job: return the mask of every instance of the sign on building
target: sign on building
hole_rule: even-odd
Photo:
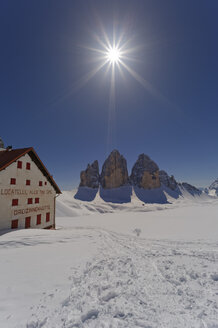
[[[48,171],[41,161],[33,148],[13,149],[5,149],[1,148],[0,151],[0,230],[5,229],[28,228],[55,228],[55,203],[57,195],[61,193],[61,191]]]

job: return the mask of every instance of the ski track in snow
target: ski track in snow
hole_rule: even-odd
[[[169,328],[189,328],[193,327],[206,328],[218,328],[218,243],[207,242],[203,241],[191,242],[160,240],[150,240],[95,228],[78,228],[81,232],[92,236],[93,242],[97,244],[99,248],[98,255],[89,261],[83,269],[79,267],[72,268],[72,273],[69,279],[73,282],[68,297],[62,300],[57,307],[48,306],[58,290],[51,294],[44,293],[38,306],[31,309],[32,313],[25,328],[71,328],[75,327],[82,328],[115,328],[120,327]]]

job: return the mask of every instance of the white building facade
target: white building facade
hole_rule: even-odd
[[[22,149],[0,149],[0,230],[6,229],[29,228],[55,228],[55,203],[57,195],[61,193],[59,188],[37,155],[33,148],[26,148]]]

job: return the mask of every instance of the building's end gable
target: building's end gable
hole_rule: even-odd
[[[57,194],[60,194],[61,192],[58,186],[38,156],[35,151],[31,146],[30,148],[16,149],[12,149],[0,151],[0,171],[2,171],[3,170],[23,156],[27,154],[29,155],[32,160],[37,166],[42,173],[50,183],[55,190]]]

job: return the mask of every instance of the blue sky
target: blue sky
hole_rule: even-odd
[[[218,140],[217,135],[218,113],[218,41],[217,0],[142,0],[104,1],[40,0],[36,1],[22,0],[2,0],[0,4],[0,32],[1,50],[0,55],[1,119],[0,135],[7,145],[11,145],[15,148],[33,146],[62,189],[73,189],[79,182],[79,173],[89,162],[98,159],[101,166],[109,151],[116,148],[124,155],[128,162],[129,173],[139,154],[146,153],[163,169],[175,176],[177,180],[190,182],[198,186],[206,186],[218,177]],[[128,62],[129,66],[151,85],[155,92],[153,94],[139,83],[124,69],[122,77],[116,69],[115,80],[115,113],[112,118],[112,132],[113,138],[108,141],[108,126],[111,72],[105,73],[105,69],[100,70],[89,82],[80,88],[76,88],[82,76],[95,68],[95,55],[85,47],[96,47],[95,34],[102,38],[99,22],[103,24],[105,31],[110,39],[114,28],[118,36],[123,28],[130,48],[138,47],[133,54],[134,61]]]

